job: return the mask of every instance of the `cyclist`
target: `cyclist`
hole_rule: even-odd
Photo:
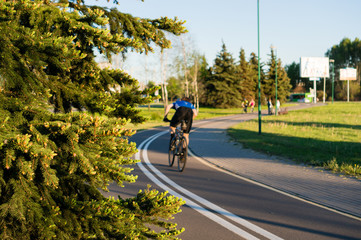
[[[246,98],[244,98],[244,101],[242,103],[242,107],[244,108],[244,112],[247,113],[248,102]]]
[[[255,105],[255,102],[253,98],[252,98],[249,105],[251,109],[252,114],[253,113]]]
[[[184,136],[186,139],[188,145],[189,143],[189,133],[191,129],[193,120],[198,114],[198,113],[194,106],[190,101],[191,100],[187,97],[183,97],[182,99],[170,104],[166,107],[164,117],[164,121],[168,121],[167,116],[169,112],[172,108],[176,110],[176,111],[171,120],[170,123],[171,141],[174,136],[176,127],[180,124],[182,120],[185,120],[187,127],[183,132],[184,132]]]

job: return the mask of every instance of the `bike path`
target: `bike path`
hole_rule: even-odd
[[[198,121],[194,123],[194,130],[191,134],[189,147],[192,153],[206,161],[220,168],[245,178],[297,197],[355,217],[361,221],[361,180],[326,171],[321,168],[297,164],[282,158],[275,156],[271,156],[248,149],[242,148],[241,144],[236,143],[231,140],[226,133],[228,128],[243,121],[258,118],[258,113],[249,113],[203,121]],[[286,108],[289,110],[295,110],[308,107],[314,107],[314,104],[302,104],[297,106]]]

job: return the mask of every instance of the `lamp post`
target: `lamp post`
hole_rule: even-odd
[[[329,60],[331,64],[332,62],[332,104],[334,101],[334,61],[335,63],[334,59],[330,59],[331,60]]]
[[[258,39],[258,114],[259,130],[259,134],[261,134],[261,81],[260,64],[260,39],[259,22],[259,0],[257,0],[257,21]]]
[[[277,67],[278,67],[277,56],[277,51],[275,47],[273,46],[270,47],[274,50],[275,58],[275,114],[277,117],[278,111],[277,97],[278,83],[278,74],[277,76],[278,72]]]

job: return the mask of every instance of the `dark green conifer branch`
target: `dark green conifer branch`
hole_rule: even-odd
[[[134,107],[149,102],[153,98],[143,98],[137,80],[120,70],[100,69],[94,59],[96,48],[107,57],[117,53],[125,53],[129,49],[141,52],[149,52],[153,43],[163,47],[170,47],[170,42],[166,39],[163,30],[178,35],[185,31],[181,21],[164,18],[157,20],[143,20],[111,10],[85,6],[83,1],[70,1],[22,0],[22,1],[0,1],[0,230],[0,239],[116,239],[175,238],[182,230],[177,229],[176,225],[168,221],[184,202],[167,194],[148,189],[129,199],[108,199],[101,194],[99,189],[107,190],[108,184],[115,182],[121,186],[126,182],[134,182],[137,178],[131,174],[131,165],[138,161],[131,158],[137,150],[134,143],[129,142],[129,137],[135,132],[125,127],[129,121],[140,122],[145,121]],[[112,31],[113,20],[122,18],[130,24],[125,28],[119,22]],[[111,91],[116,84],[122,88],[120,92]],[[161,227],[162,231],[154,231],[153,226]],[[73,112],[74,107],[81,111]]]

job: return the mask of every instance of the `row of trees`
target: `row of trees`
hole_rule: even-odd
[[[245,52],[242,48],[237,62],[223,44],[221,50],[214,61],[213,65],[209,66],[204,56],[192,50],[186,59],[180,57],[175,59],[171,67],[177,70],[175,75],[167,79],[167,86],[169,99],[180,97],[188,92],[192,96],[198,96],[199,103],[206,106],[221,107],[239,107],[245,97],[248,101],[253,98],[258,102],[258,59],[255,53],[251,53],[248,62],[246,59]],[[361,76],[361,41],[357,38],[353,41],[345,37],[340,43],[332,46],[324,55],[335,60],[335,84],[334,95],[336,100],[347,100],[347,81],[338,81],[339,77],[338,72],[339,68],[353,67],[358,69],[358,76]],[[286,65],[283,69],[280,59],[277,59],[278,98],[285,102],[287,97],[297,86],[301,85],[307,93],[314,83],[307,78],[300,78],[300,63],[296,62]],[[275,72],[276,56],[271,48],[270,59],[265,63],[261,63],[261,98],[262,102],[269,97],[274,101],[275,93]],[[350,82],[350,100],[361,100],[360,80]],[[326,94],[327,100],[331,100],[332,94],[332,80],[330,77],[326,84]],[[317,83],[318,96],[320,100],[323,96],[323,81]],[[195,86],[199,88],[198,93],[196,93]],[[197,102],[195,97],[194,102]]]
[[[133,182],[137,179],[131,172],[131,165],[138,161],[131,158],[137,150],[134,143],[129,142],[129,137],[135,132],[125,127],[127,122],[143,122],[134,106],[151,102],[152,98],[142,98],[145,93],[138,89],[138,82],[122,70],[100,69],[95,61],[95,52],[99,52],[109,59],[114,54],[125,54],[130,50],[147,53],[153,51],[153,47],[168,48],[171,42],[165,37],[165,31],[178,36],[186,31],[181,20],[164,17],[157,19],[143,19],[111,9],[86,5],[84,0],[6,0],[0,2],[0,217],[0,239],[125,239],[172,238],[182,232],[174,223],[168,221],[184,202],[180,199],[147,188],[131,199],[105,198],[98,189],[107,190],[108,183],[115,182],[123,187],[123,182]],[[121,85],[122,92],[110,91],[114,85]]]
[[[187,70],[189,81],[193,83],[188,91],[191,96],[198,96],[200,105],[222,108],[226,108],[241,107],[244,100],[250,101],[252,98],[258,103],[258,58],[255,53],[251,53],[248,62],[244,49],[240,50],[239,58],[237,62],[227,50],[226,46],[223,42],[221,50],[214,60],[214,64],[209,67],[204,56],[195,53],[189,62]],[[277,75],[278,85],[277,89],[278,99],[285,101],[290,91],[291,86],[290,81],[280,59],[277,60],[273,49],[271,49],[269,62],[265,63],[261,63],[261,100],[263,105],[269,97],[273,101],[275,100],[276,82],[276,62],[277,64]],[[178,97],[185,93],[186,81],[183,69],[179,72],[177,77],[172,77],[168,79],[168,96],[171,98]],[[199,90],[196,93],[195,84],[197,84]]]

